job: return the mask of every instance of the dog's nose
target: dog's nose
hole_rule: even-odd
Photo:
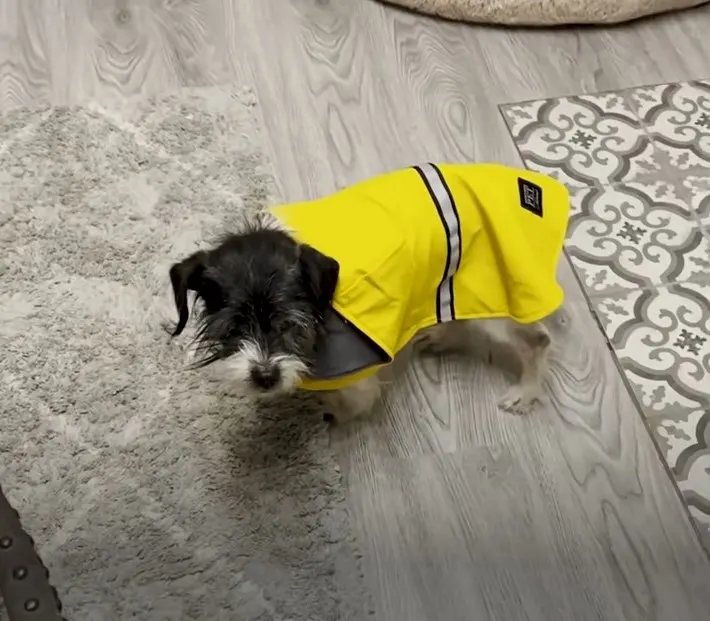
[[[253,383],[260,388],[266,390],[273,388],[279,381],[281,376],[280,370],[278,366],[253,366],[250,371],[251,378]]]

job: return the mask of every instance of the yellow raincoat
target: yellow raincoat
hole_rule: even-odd
[[[344,321],[382,353],[383,364],[391,361],[419,330],[440,322],[464,319],[507,317],[526,324],[547,317],[563,303],[563,292],[556,280],[556,269],[562,250],[569,214],[569,195],[563,184],[545,175],[495,164],[441,165],[426,164],[377,176],[320,199],[274,207],[271,212],[292,231],[296,239],[339,261],[339,279],[332,307]],[[303,388],[311,390],[339,389],[374,373],[379,365],[371,365],[346,374],[304,379]]]

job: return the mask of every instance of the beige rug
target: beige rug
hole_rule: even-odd
[[[570,24],[613,24],[651,15],[698,6],[706,4],[709,0],[384,0],[387,4],[399,5],[413,10],[454,20],[482,23],[528,26],[535,25],[542,26]]]

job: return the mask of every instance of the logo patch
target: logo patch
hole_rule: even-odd
[[[521,207],[540,217],[543,217],[543,205],[542,188],[539,186],[529,181],[522,178],[518,178],[518,184],[520,201]]]

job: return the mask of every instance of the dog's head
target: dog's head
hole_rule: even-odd
[[[232,378],[258,394],[267,395],[293,391],[314,362],[316,341],[323,327],[324,316],[332,301],[338,279],[339,267],[338,262],[307,245],[297,243],[287,232],[276,227],[255,226],[240,233],[227,235],[214,249],[197,252],[171,267],[170,274],[179,320],[172,332],[174,337],[182,332],[189,318],[188,292],[193,291],[202,302],[196,338],[198,355],[197,366],[205,366],[220,360]]]

